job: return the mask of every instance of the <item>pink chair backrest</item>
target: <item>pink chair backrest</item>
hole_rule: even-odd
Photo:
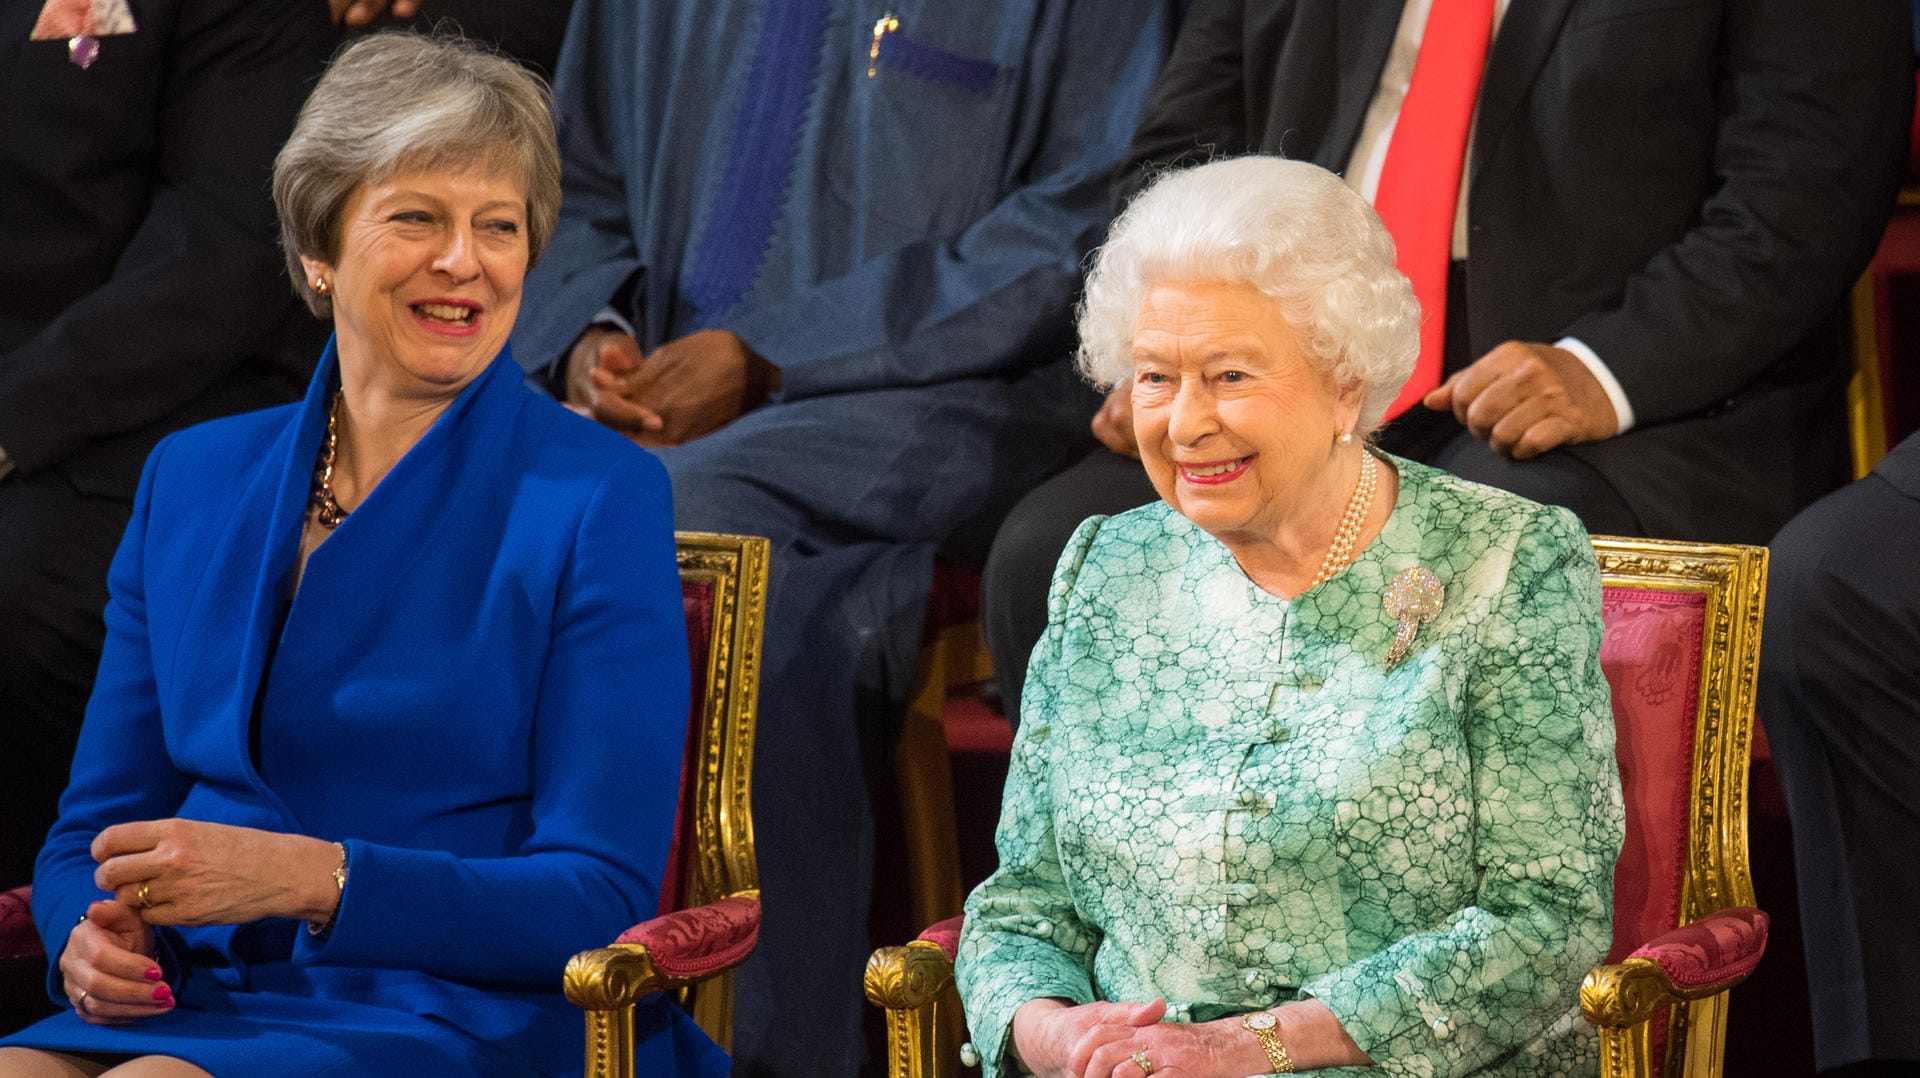
[[[1609,587],[1603,590],[1604,635],[1600,661],[1611,688],[1627,828],[1614,879],[1614,936],[1607,962],[1618,962],[1641,943],[1678,926],[1686,868],[1688,824],[1706,601],[1704,593]]]

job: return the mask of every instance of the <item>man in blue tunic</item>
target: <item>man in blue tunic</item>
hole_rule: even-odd
[[[666,0],[579,0],[555,78],[566,182],[560,227],[529,287],[515,352],[563,399],[659,451],[673,478],[678,526],[768,535],[774,543],[754,796],[765,914],[759,951],[741,977],[735,1049],[739,1074],[848,1076],[857,1072],[873,827],[868,785],[912,668],[935,550],[958,526],[1037,482],[1076,434],[1058,399],[1080,263],[1107,225],[1106,189],[1174,29],[1173,0],[1011,0],[959,5],[936,0],[673,3]]]

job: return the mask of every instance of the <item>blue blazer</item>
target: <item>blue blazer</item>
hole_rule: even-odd
[[[414,1057],[411,1043],[391,1058],[458,1059],[475,1073],[579,1073],[582,1020],[558,992],[565,961],[654,913],[675,807],[690,685],[666,474],[650,454],[524,388],[520,369],[504,351],[313,554],[277,632],[337,367],[330,345],[303,403],[203,424],[164,439],[147,462],[130,525],[111,571],[107,645],[60,816],[38,860],[33,910],[54,955],[97,890],[88,843],[110,823],[180,816],[343,841],[350,874],[332,933],[318,939],[290,920],[162,931],[163,963],[180,999],[175,1012],[120,1028],[87,1027],[70,1013],[28,1030],[32,1042],[83,1050],[162,1051],[243,1071],[233,1035],[250,1013],[296,1016],[333,1045],[378,1028],[380,1045],[446,1038],[439,1057]],[[662,1004],[640,1026],[661,1031],[643,1073],[692,1074],[725,1062],[679,1011]],[[381,1048],[361,1046],[367,1073],[384,1073]],[[389,1018],[419,1025],[394,1039]]]

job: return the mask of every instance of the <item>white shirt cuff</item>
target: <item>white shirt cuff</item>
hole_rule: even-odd
[[[1606,365],[1592,348],[1577,338],[1565,337],[1555,342],[1555,346],[1570,352],[1583,363],[1605,392],[1616,413],[1618,424],[1615,435],[1626,433],[1633,427],[1635,420],[1633,409],[1621,385]]]

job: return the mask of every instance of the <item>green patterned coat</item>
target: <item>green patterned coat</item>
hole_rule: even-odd
[[[1610,943],[1611,873],[1624,834],[1608,688],[1600,669],[1600,575],[1586,535],[1574,516],[1395,458],[1402,486],[1384,531],[1345,572],[1288,602],[1255,588],[1222,545],[1162,502],[1080,526],[1051,585],[1049,626],[1034,654],[997,840],[1002,867],[969,897],[956,977],[988,1078],[1016,1071],[1007,1050],[1012,1013],[1030,998],[1169,1000],[1171,1021],[1206,1021],[1312,995],[1324,1001],[1379,1069],[1352,1073],[1432,1076],[1593,1074],[1597,1044],[1576,1010],[1577,984]],[[1391,669],[1385,661],[1396,625],[1381,603],[1387,582],[1409,567],[1429,568],[1444,586],[1444,606]]]

